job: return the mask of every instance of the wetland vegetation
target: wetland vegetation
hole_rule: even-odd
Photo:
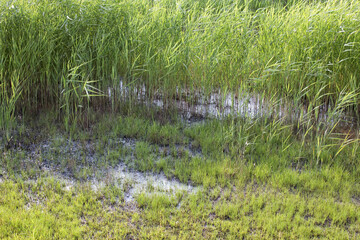
[[[242,0],[216,1],[172,0],[102,0],[88,1],[72,0],[48,1],[0,0],[0,239],[104,239],[356,239],[360,237],[360,149],[359,145],[360,31],[360,5],[359,1]]]

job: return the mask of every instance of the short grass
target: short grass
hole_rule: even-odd
[[[165,121],[154,114],[154,120],[140,117],[135,112],[122,115],[107,115],[86,130],[79,128],[71,134],[64,132],[62,124],[49,123],[53,114],[45,114],[37,121],[23,122],[13,134],[12,140],[2,145],[1,165],[0,238],[38,239],[59,238],[93,238],[146,239],[150,238],[211,239],[225,238],[230,239],[248,238],[253,239],[300,239],[320,238],[329,239],[358,238],[360,231],[359,150],[357,141],[345,143],[346,139],[331,135],[320,144],[317,139],[321,133],[304,136],[294,131],[293,126],[280,122],[263,119],[252,121],[240,118],[216,119],[189,124],[177,120]],[[104,170],[114,167],[123,161],[133,170],[149,172],[163,172],[169,179],[174,178],[184,183],[199,186],[200,190],[193,193],[181,192],[174,196],[141,194],[136,196],[134,202],[125,202],[124,197],[132,183],[125,184],[120,189],[109,180],[105,186],[96,191],[91,188],[88,181],[97,178],[105,178]],[[46,173],[44,167],[56,169],[58,174],[75,182],[74,187],[66,189],[64,181]],[[122,144],[119,139],[128,140]],[[45,144],[48,148],[40,148]]]
[[[192,195],[183,194],[180,207],[176,207],[177,202],[168,197],[140,195],[134,205],[127,204],[122,201],[118,194],[114,194],[109,190],[101,192],[93,192],[90,188],[81,187],[73,191],[62,190],[61,184],[50,179],[44,179],[39,183],[26,183],[19,181],[5,181],[0,184],[2,194],[0,198],[0,235],[3,239],[9,238],[26,239],[30,238],[41,239],[55,238],[64,239],[82,238],[143,239],[154,238],[179,239],[236,239],[244,237],[250,239],[309,239],[313,238],[334,239],[357,239],[359,232],[359,202],[343,201],[336,198],[320,195],[315,195],[292,190],[279,190],[265,185],[249,184],[242,186],[221,187],[216,186]]]

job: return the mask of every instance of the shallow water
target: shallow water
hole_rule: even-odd
[[[121,79],[118,88],[108,88],[108,94],[110,101],[128,100],[131,99],[149,106],[164,109],[171,107],[176,109],[187,122],[194,122],[208,118],[223,118],[229,116],[240,117],[244,117],[252,119],[263,118],[270,118],[281,119],[287,122],[308,121],[308,120],[329,125],[337,124],[339,128],[343,128],[347,129],[356,127],[356,119],[352,113],[350,114],[343,111],[334,112],[330,110],[335,107],[328,104],[323,104],[315,109],[309,110],[307,106],[300,103],[296,104],[293,102],[282,99],[269,99],[260,94],[251,93],[240,91],[236,94],[228,93],[223,94],[220,90],[205,95],[201,92],[191,93],[177,89],[176,91],[177,97],[173,99],[168,99],[164,100],[164,96],[158,92],[151,97],[144,84],[134,88],[128,87]]]

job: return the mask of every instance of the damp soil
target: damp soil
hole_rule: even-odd
[[[98,147],[102,144],[95,140],[83,141],[70,140],[60,135],[29,145],[19,145],[10,150],[11,157],[19,160],[17,171],[19,178],[26,171],[31,173],[25,181],[32,182],[41,180],[43,178],[51,178],[60,184],[63,190],[69,191],[80,186],[89,186],[93,191],[97,192],[107,187],[111,186],[121,189],[123,193],[123,200],[127,203],[134,202],[139,194],[152,195],[164,195],[170,197],[174,197],[178,194],[189,193],[196,193],[202,186],[196,186],[189,182],[185,184],[181,182],[173,176],[166,176],[163,172],[145,171],[138,171],[132,165],[134,158],[135,147],[139,140],[131,138],[125,138],[111,139],[112,143],[108,145],[106,151],[98,151]],[[174,154],[173,151],[182,151],[186,150],[189,157],[202,156],[199,150],[194,151],[190,148],[178,145],[170,152],[168,146],[157,146],[157,153],[152,153],[156,158],[165,157],[169,157]],[[115,149],[120,149],[124,153],[116,157],[111,165],[106,162],[108,152]],[[4,168],[0,170],[0,183],[9,177]]]

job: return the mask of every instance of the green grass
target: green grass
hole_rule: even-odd
[[[56,118],[51,123],[51,113],[41,115],[37,122],[24,120],[17,128],[22,130],[13,135],[12,145],[4,149],[0,159],[0,169],[2,173],[0,204],[0,237],[25,239],[70,238],[161,238],[200,239],[223,238],[236,239],[244,237],[252,239],[325,238],[357,238],[360,231],[359,226],[359,151],[358,142],[351,142],[343,149],[341,139],[332,138],[333,132],[322,143],[325,150],[318,154],[317,139],[294,132],[293,127],[282,122],[259,119],[255,122],[245,118],[231,118],[220,120],[209,120],[191,125],[186,125],[180,121],[164,122],[138,117],[133,113],[122,115],[104,115],[87,130],[78,129],[72,133],[65,133],[63,124],[56,124]],[[125,202],[124,197],[134,184],[126,181],[119,187],[106,170],[115,166],[123,161],[133,170],[158,173],[162,172],[170,179],[174,178],[186,184],[190,183],[201,188],[193,193],[179,192],[174,195],[165,195],[140,193],[132,203]],[[95,192],[90,186],[90,179],[99,179],[106,183]],[[52,176],[41,168],[45,165],[57,171],[57,177]],[[66,183],[61,177],[75,181],[70,189],[66,189]],[[133,140],[127,145],[118,142],[124,138]],[[147,191],[152,192],[154,187],[149,184]],[[36,152],[29,154],[29,149]],[[47,148],[40,147],[45,143]]]
[[[20,1],[0,1],[0,200],[0,239],[72,239],[76,238],[147,239],[313,239],[358,239],[360,232],[359,131],[349,123],[343,131],[341,125],[344,114],[352,113],[359,122],[359,22],[357,18],[360,8],[358,1],[271,1],[239,0],[225,1],[163,0],[155,1],[135,0],[81,1],[77,0],[55,1],[39,0],[34,2]],[[255,92],[271,102],[291,102],[289,112],[296,111],[300,115],[293,121],[272,116],[257,117],[231,116],[188,123],[180,118],[171,102],[174,98],[184,100],[191,104],[197,97],[219,91],[221,96],[229,93],[235,96]],[[198,187],[198,191],[157,194],[151,182],[146,188],[153,194],[139,193],[131,203],[124,200],[135,182],[126,180],[120,185],[114,181],[111,171],[121,163],[125,163],[130,170],[144,173],[163,174],[168,178]],[[161,97],[167,107],[163,109],[148,106],[152,99]],[[146,104],[141,104],[135,91],[144,87]],[[91,186],[94,180],[102,181],[104,186],[95,191]],[[125,100],[119,88],[121,80],[129,93]],[[329,107],[324,120],[320,115],[324,104]],[[49,176],[47,169],[53,169],[55,176]],[[74,182],[71,188],[66,187],[66,181]]]
[[[191,238],[202,239],[224,238],[233,239],[245,237],[250,239],[327,238],[357,238],[359,231],[359,206],[351,202],[343,202],[329,197],[319,197],[286,191],[277,191],[264,186],[251,185],[241,188],[220,188],[220,193],[201,192],[193,195],[183,195],[181,207],[175,208],[176,201],[167,197],[158,196],[148,197],[141,195],[137,198],[138,204],[130,207],[121,200],[111,201],[112,198],[120,199],[110,191],[96,193],[86,188],[68,192],[58,187],[59,183],[55,181],[49,184],[42,183],[38,184],[16,183],[7,181],[0,184],[2,194],[0,200],[1,238],[11,238],[26,239],[30,237],[37,239],[56,238],[66,239],[81,238],[174,238],[187,239]]]

